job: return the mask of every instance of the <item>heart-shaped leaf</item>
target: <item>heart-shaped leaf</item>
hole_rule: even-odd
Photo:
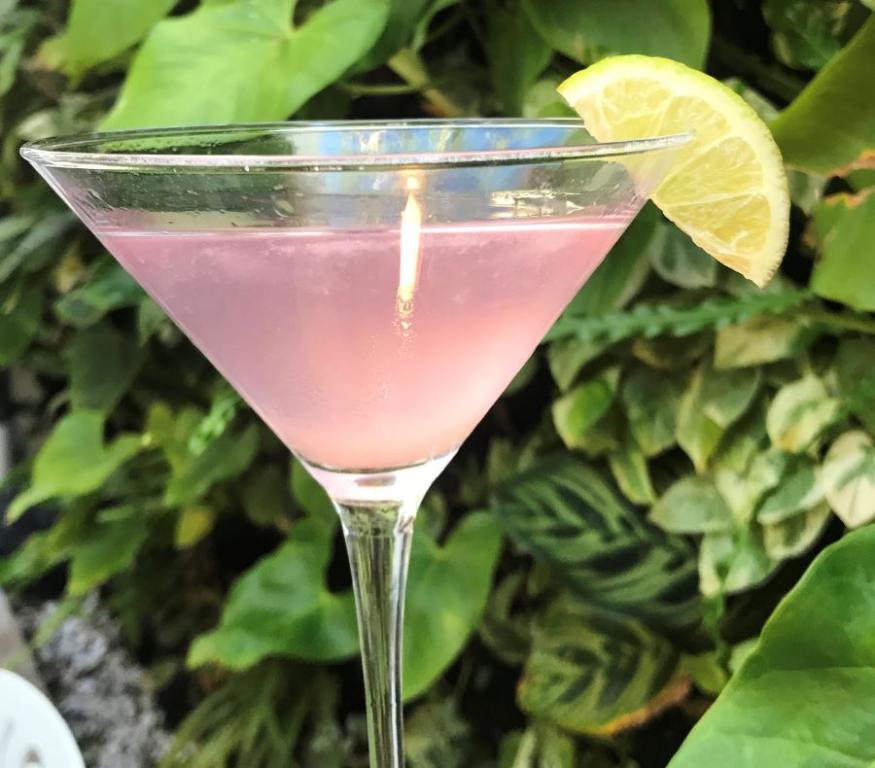
[[[875,145],[875,101],[871,97],[871,70],[875,52],[875,17],[870,17],[849,43],[822,69],[793,102],[770,126],[788,165],[823,175],[845,173],[855,166],[870,162]]]
[[[319,8],[298,28],[291,27],[293,0],[242,0],[238,2],[205,4],[186,16],[166,19],[156,25],[135,57],[117,103],[102,127],[108,129],[154,126],[278,120],[286,118],[318,91],[329,85],[374,44],[385,26],[389,9],[388,0],[335,0]]]
[[[120,0],[109,5],[103,0],[72,0],[66,30],[58,37],[47,40],[40,52],[40,58],[51,63],[60,63],[66,73],[75,79],[91,68],[120,54],[143,38],[152,27],[171,10],[178,0]]]
[[[307,521],[297,525],[287,541],[271,554],[259,561],[235,582],[226,601],[219,625],[216,629],[195,639],[189,652],[188,664],[195,667],[215,661],[231,669],[244,669],[271,655],[282,655],[313,661],[327,661],[348,658],[359,650],[353,596],[350,590],[337,594],[330,592],[325,585],[325,574],[332,552],[332,542],[319,525]]]
[[[710,14],[707,0],[664,0],[657,4],[643,0],[616,0],[606,3],[596,0],[577,0],[573,2],[556,2],[552,0],[525,0],[524,6],[537,30],[553,48],[580,63],[587,64],[609,55],[627,53],[637,53],[670,57],[699,68],[703,63],[710,39]]]
[[[406,623],[403,684],[405,698],[411,698],[422,693],[436,680],[459,653],[476,627],[484,610],[501,546],[501,532],[493,517],[485,513],[471,513],[458,523],[442,547],[423,530],[413,536],[409,579],[405,611]]]
[[[875,612],[872,607],[872,585],[875,581],[875,528],[869,527],[844,538],[820,554],[802,579],[775,611],[763,630],[757,646],[717,700],[692,731],[669,768],[764,768],[768,766],[829,766],[837,768],[868,768],[875,763],[875,709],[870,705],[875,695]]]
[[[103,440],[104,422],[102,414],[95,411],[72,411],[57,423],[35,458],[30,486],[13,500],[7,512],[7,520],[12,521],[33,505],[54,497],[71,497],[89,494],[98,490],[113,472],[142,448],[142,441],[138,436],[128,435],[120,436],[107,445]]]

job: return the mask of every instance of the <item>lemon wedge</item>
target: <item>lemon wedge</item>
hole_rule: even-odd
[[[557,89],[582,118],[588,131],[599,141],[615,141],[692,132],[693,140],[678,150],[671,169],[651,198],[663,213],[715,259],[762,286],[774,275],[787,248],[790,206],[787,177],[781,154],[766,124],[738,94],[711,77],[672,60],[638,55],[607,58],[569,77]]]

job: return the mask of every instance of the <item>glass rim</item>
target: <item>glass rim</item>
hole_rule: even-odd
[[[38,166],[101,170],[170,169],[174,171],[251,170],[349,171],[370,169],[429,168],[481,165],[510,165],[621,157],[680,147],[692,139],[692,132],[619,141],[537,146],[524,148],[459,151],[430,151],[410,153],[296,154],[257,153],[253,154],[187,154],[183,152],[108,152],[95,150],[106,142],[156,138],[191,137],[264,131],[298,134],[321,131],[374,130],[407,130],[420,128],[483,127],[584,129],[583,121],[575,117],[562,118],[420,118],[410,119],[294,121],[167,127],[90,133],[45,138],[25,143],[19,150],[23,157]]]

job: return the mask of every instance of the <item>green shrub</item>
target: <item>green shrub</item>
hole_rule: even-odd
[[[57,512],[56,521],[0,562],[0,585],[22,587],[59,564],[67,564],[70,601],[101,586],[136,649],[148,639],[161,680],[182,680],[193,706],[165,766],[365,765],[354,616],[333,514],[322,492],[198,353],[17,157],[22,140],[92,129],[300,118],[567,114],[554,88],[565,75],[607,54],[637,52],[671,56],[727,79],[770,123],[790,169],[795,226],[782,273],[763,293],[721,268],[651,208],[644,210],[426,500],[414,548],[407,622],[408,761],[415,768],[430,766],[662,766],[710,700],[732,679],[726,694],[676,758],[676,765],[870,765],[872,724],[853,705],[872,701],[872,601],[859,586],[875,550],[871,528],[835,545],[777,612],[749,661],[732,677],[773,608],[823,544],[875,519],[875,173],[875,26],[871,0],[612,0],[328,0],[132,0],[0,1],[0,361],[16,384],[17,438],[34,456],[6,479],[12,520],[39,503]],[[794,707],[796,684],[801,698],[826,697],[824,707]],[[780,650],[796,637],[794,660]],[[849,626],[839,639],[823,629]],[[776,674],[771,690],[756,677]]]

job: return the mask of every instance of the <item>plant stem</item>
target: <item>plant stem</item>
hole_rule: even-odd
[[[401,95],[420,92],[425,90],[421,87],[405,83],[375,84],[367,84],[341,81],[337,83],[338,88],[353,95],[360,96]]]
[[[776,66],[770,66],[761,61],[757,56],[720,37],[714,37],[711,46],[712,54],[729,69],[754,81],[759,87],[766,89],[788,102],[792,102],[805,86],[805,82],[800,78],[787,72]]]
[[[823,310],[812,309],[803,312],[802,317],[816,323],[821,323],[837,329],[860,332],[866,334],[875,335],[875,318],[860,315],[842,314],[833,313]]]
[[[335,506],[341,518],[351,567],[358,615],[365,685],[371,768],[404,768],[401,673],[403,614],[406,579],[416,508],[414,503],[383,504],[336,502]]]
[[[424,63],[419,55],[411,49],[405,48],[400,51],[389,60],[388,65],[398,76],[411,86],[418,90],[422,90],[423,95],[428,103],[430,111],[437,115],[448,117],[459,117],[464,115],[464,110],[447,95],[437,88],[429,85],[430,79]]]

